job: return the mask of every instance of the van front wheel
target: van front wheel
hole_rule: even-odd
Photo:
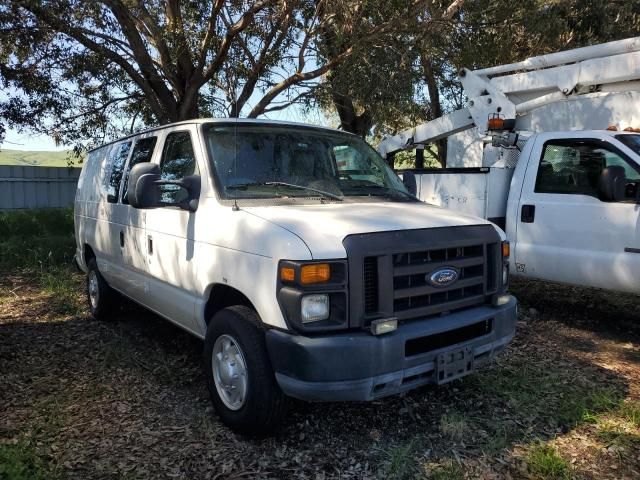
[[[116,293],[106,282],[99,271],[96,260],[92,258],[87,265],[86,290],[88,303],[91,314],[96,320],[106,320],[111,318],[111,314],[118,299]]]
[[[241,433],[263,435],[274,431],[286,413],[286,398],[277,384],[267,352],[263,330],[259,326],[260,322],[256,313],[247,307],[241,306],[233,306],[221,310],[211,319],[205,339],[204,352],[204,368],[208,387],[214,408],[223,422],[232,429]]]

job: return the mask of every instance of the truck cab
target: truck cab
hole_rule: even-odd
[[[512,273],[527,277],[640,294],[640,222],[639,218],[640,144],[640,116],[640,37],[636,37],[534,57],[518,62],[475,70],[461,69],[458,77],[468,101],[465,107],[384,139],[377,149],[391,163],[396,152],[416,148],[417,152],[427,144],[446,141],[446,168],[413,170],[402,172],[405,183],[423,201],[453,210],[486,218],[505,229],[513,249]]]
[[[510,184],[506,215],[506,229],[508,238],[512,240],[513,272],[528,277],[635,293],[640,292],[640,186],[640,133],[601,130],[539,133],[530,137],[521,153]]]

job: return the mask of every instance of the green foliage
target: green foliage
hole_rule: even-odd
[[[461,466],[453,461],[448,461],[441,465],[435,467],[429,474],[427,478],[434,480],[464,480],[464,472]]]
[[[0,165],[17,166],[31,166],[54,167],[65,167],[70,166],[77,167],[81,166],[82,158],[75,158],[72,151],[26,151],[20,150],[2,149],[0,152]]]
[[[33,276],[37,279],[44,293],[50,296],[49,306],[51,310],[64,315],[77,315],[83,308],[78,296],[80,278],[73,274],[72,264],[75,250],[73,211],[69,209],[37,209],[15,211],[0,212],[0,272],[14,273],[18,270]]]
[[[545,480],[561,480],[570,478],[570,469],[568,463],[561,457],[553,446],[543,443],[537,443],[530,447],[527,454],[526,460],[529,471],[538,478]]]
[[[380,9],[380,2],[361,0],[357,2],[296,0],[288,2],[199,2],[147,0],[141,2],[56,0],[40,1],[16,0],[0,5],[0,87],[12,93],[0,101],[0,121],[11,127],[49,134],[60,143],[74,145],[78,153],[89,142],[99,144],[110,138],[148,126],[207,116],[256,117],[306,99],[317,88],[320,78],[339,64],[366,57],[373,46],[391,43],[406,22],[407,10],[400,8]],[[331,56],[323,55],[321,32],[331,32],[336,39]],[[417,2],[416,9],[425,3]]]
[[[38,456],[33,445],[26,442],[22,442],[15,444],[0,444],[0,480],[39,480],[52,479],[53,477],[41,457]]]
[[[38,209],[0,212],[0,270],[27,269],[43,272],[51,268],[71,265],[75,249],[75,243],[73,235],[73,213],[71,209]]]
[[[408,443],[400,445],[393,446],[386,451],[386,453],[388,460],[388,468],[386,474],[386,478],[397,480],[412,478],[417,467],[417,463],[415,459],[414,450],[414,441],[409,441]]]

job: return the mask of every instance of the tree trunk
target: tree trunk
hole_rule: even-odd
[[[430,120],[432,120],[442,116],[442,109],[439,91],[431,59],[430,59],[423,55],[422,58],[422,62],[423,72],[429,95],[430,101]],[[442,167],[446,167],[447,149],[447,138],[435,142],[437,146],[438,159]]]
[[[333,100],[335,107],[340,119],[341,128],[345,131],[358,135],[364,138],[368,133],[372,127],[373,121],[370,111],[365,110],[362,114],[358,115],[352,100],[349,96],[343,94],[333,93]]]

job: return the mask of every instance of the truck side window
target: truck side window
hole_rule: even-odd
[[[171,133],[166,138],[160,165],[161,177],[164,180],[178,180],[190,175],[199,175],[199,171],[196,160],[191,139],[189,132],[184,131]],[[169,203],[177,203],[186,200],[186,193],[184,189],[176,185],[161,185],[161,201]]]
[[[107,189],[107,201],[111,203],[117,203],[118,196],[120,185],[122,179],[124,167],[131,147],[131,142],[126,142],[118,145],[113,148],[110,153],[109,163],[111,166],[111,171],[108,182]]]
[[[132,167],[140,163],[150,162],[152,157],[157,138],[158,137],[148,137],[146,138],[140,139],[135,143],[131,157],[128,165],[124,182],[122,197],[122,203],[127,204],[129,203],[127,198],[128,182],[129,173]]]
[[[627,180],[631,187],[627,189],[629,198],[633,198],[635,188],[634,183],[640,181],[640,174],[619,154],[596,141],[588,141],[577,139],[572,141],[550,141],[545,144],[543,154],[538,169],[535,187],[535,192],[540,193],[569,194],[578,194],[599,197],[598,182],[603,169],[608,166],[619,165],[625,168]]]

